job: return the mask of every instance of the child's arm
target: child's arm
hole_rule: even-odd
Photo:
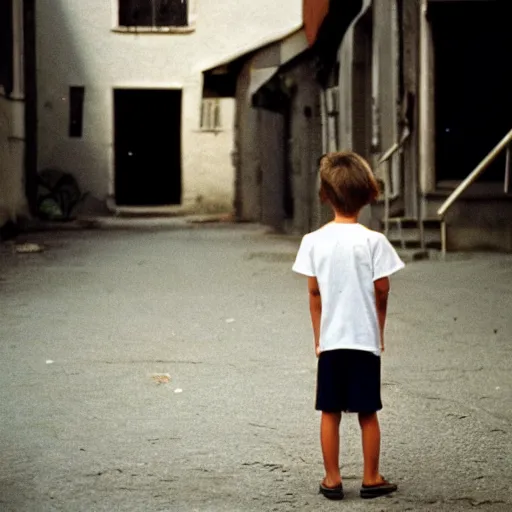
[[[314,336],[315,352],[318,358],[320,352],[320,325],[322,308],[320,290],[316,277],[309,277],[308,281],[309,301],[311,318]]]
[[[388,297],[390,286],[389,278],[385,277],[377,280],[374,283],[376,303],[380,332],[380,337],[381,351],[384,351],[384,332],[386,319],[387,309]]]

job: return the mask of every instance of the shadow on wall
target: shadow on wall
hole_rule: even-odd
[[[71,14],[78,20],[80,16],[85,17],[86,9],[82,4],[73,3],[69,6],[67,0],[55,0],[51,2],[38,2],[36,14],[37,30],[38,108],[38,168],[39,174],[49,169],[68,173],[77,181],[82,198],[72,214],[103,213],[107,212],[105,203],[94,199],[84,187],[84,169],[97,168],[96,179],[108,179],[108,169],[109,147],[95,144],[96,128],[88,123],[88,112],[91,107],[91,99],[94,95],[94,86],[84,61],[84,43],[79,42],[73,28]],[[105,153],[102,158],[98,158],[98,151]],[[87,18],[81,21],[87,24]]]

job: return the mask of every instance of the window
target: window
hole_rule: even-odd
[[[78,138],[82,138],[83,128],[83,110],[85,90],[84,86],[71,86],[69,93],[69,137]]]
[[[187,0],[119,0],[119,25],[125,27],[184,27],[188,25],[188,13]]]
[[[222,130],[221,113],[221,108],[220,99],[203,99],[201,108],[201,112],[200,127],[201,131],[210,132],[218,132]]]

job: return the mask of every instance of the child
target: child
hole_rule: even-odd
[[[367,161],[351,151],[324,155],[320,161],[320,197],[323,202],[328,202],[334,212],[334,220],[318,230],[304,236],[292,270],[308,277],[309,303],[318,363],[316,409],[322,411],[321,424],[321,443],[326,476],[320,485],[320,493],[330,499],[340,499],[344,497],[339,465],[339,428],[342,412],[358,413],[362,436],[364,463],[364,474],[360,494],[361,498],[373,498],[397,491],[397,485],[388,482],[379,474],[380,431],[377,413],[382,407],[380,393],[380,355],[384,348],[384,333],[389,287],[389,276],[405,266],[387,239],[380,233],[372,231],[358,223],[358,215],[363,207],[375,200],[378,194],[377,183]]]

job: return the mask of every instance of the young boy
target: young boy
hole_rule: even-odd
[[[323,202],[328,202],[334,212],[334,220],[320,229],[304,236],[292,270],[308,277],[309,302],[318,364],[316,409],[322,411],[321,424],[321,443],[326,475],[320,485],[320,493],[330,499],[340,499],[344,497],[339,465],[339,428],[342,412],[358,413],[362,436],[364,463],[364,474],[360,494],[361,498],[373,498],[394,492],[398,486],[386,481],[379,472],[380,431],[377,413],[382,407],[380,393],[380,355],[384,348],[384,334],[389,286],[389,276],[405,266],[387,239],[380,233],[372,231],[358,223],[358,216],[362,208],[373,201],[378,195],[377,183],[367,161],[351,151],[324,155],[320,161],[320,197]]]

